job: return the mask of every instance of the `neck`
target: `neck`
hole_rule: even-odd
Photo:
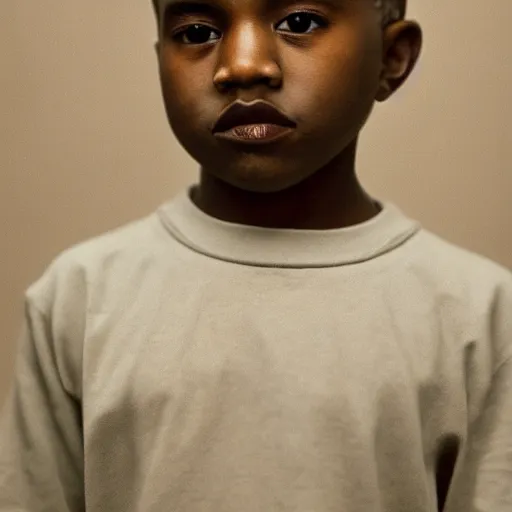
[[[363,189],[355,174],[355,158],[357,141],[328,164],[313,175],[295,186],[278,192],[268,193],[257,193],[239,189],[220,180],[202,167],[199,186],[194,187],[192,198],[197,207],[210,216],[232,223],[272,228],[291,229],[307,229],[318,230],[342,228],[361,223],[373,217],[379,212],[379,208]]]

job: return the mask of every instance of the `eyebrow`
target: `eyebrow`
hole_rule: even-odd
[[[237,0],[155,0],[162,16],[166,12],[175,13],[194,13],[201,12],[222,11],[225,4],[236,3]],[[264,5],[268,7],[278,8],[298,3],[302,0],[262,0]],[[312,0],[316,3],[323,4],[327,7],[335,9],[340,7],[344,0]]]
[[[187,8],[196,8],[200,9],[207,8],[215,8],[219,9],[223,7],[221,5],[223,2],[223,0],[156,0],[157,6],[162,9],[166,9],[170,7],[175,8]]]
[[[178,15],[203,13],[207,14],[213,12],[219,12],[223,10],[218,0],[156,0],[156,1],[160,16],[163,20],[164,16],[175,14]]]

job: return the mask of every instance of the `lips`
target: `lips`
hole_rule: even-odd
[[[291,128],[295,128],[297,124],[288,117],[273,105],[263,100],[259,100],[249,103],[245,103],[237,100],[226,110],[220,116],[213,129],[213,133],[225,132],[239,126],[250,125],[268,124],[281,126]]]

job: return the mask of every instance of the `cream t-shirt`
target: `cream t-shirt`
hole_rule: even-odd
[[[24,323],[12,392],[5,406],[0,434],[0,512],[435,512],[444,505],[444,512],[512,512],[512,274],[495,263],[452,245],[425,230],[393,205],[385,202],[382,211],[370,221],[348,228],[319,231],[262,228],[227,223],[206,215],[192,204],[187,188],[152,215],[63,252],[26,294]]]

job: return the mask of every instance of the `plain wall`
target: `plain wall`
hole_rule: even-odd
[[[68,246],[149,213],[198,177],[198,166],[180,147],[168,128],[161,101],[154,50],[155,26],[149,0],[92,0],[87,2],[48,0],[40,1],[4,1],[0,18],[0,235],[0,403],[4,398],[11,375],[16,343],[20,331],[24,289],[38,277],[57,254]],[[444,237],[512,268],[512,170],[512,101],[512,69],[510,24],[512,8],[511,0],[410,0],[409,15],[421,21],[425,32],[425,45],[420,65],[404,88],[387,104],[378,106],[362,137],[358,165],[360,175],[373,196],[397,203],[406,213],[421,220],[426,227]]]

